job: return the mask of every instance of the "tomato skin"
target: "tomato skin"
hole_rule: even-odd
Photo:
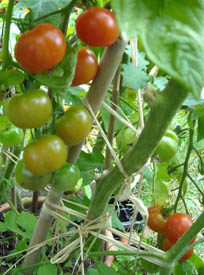
[[[11,122],[15,125],[20,128],[26,129],[27,128],[38,128],[42,126],[51,118],[52,112],[52,105],[51,101],[49,97],[44,91],[40,90],[32,90],[28,91],[24,92],[26,93],[14,95],[10,100],[7,107],[7,114]]]
[[[38,25],[31,30],[29,30],[23,33],[18,40],[15,47],[15,56],[20,66],[27,71],[34,74],[41,73],[45,72],[54,67],[60,63],[64,57],[66,50],[66,42],[63,34],[59,28],[54,25],[46,23],[43,23]]]
[[[59,120],[57,121],[56,126],[56,134],[62,138],[67,145],[75,145],[79,143],[87,136],[91,129],[92,125],[92,119],[87,109],[81,106],[71,106]]]
[[[77,34],[81,41],[82,41],[86,44],[93,47],[102,47],[109,46],[114,43],[117,39],[119,35],[119,31],[114,14],[112,12],[100,7],[93,7],[86,10],[81,14],[77,17],[76,24],[76,30]]]
[[[77,184],[80,177],[80,172],[79,168],[75,165],[71,163],[66,162],[61,168],[56,171],[53,177],[52,183],[53,189],[55,189],[59,191],[64,191],[62,192],[68,191],[74,189]]]
[[[161,214],[162,207],[158,205],[153,205],[155,206],[152,206],[148,209],[149,215],[148,223],[147,223],[150,228],[154,231],[159,233],[163,233],[165,229],[166,222],[166,218]]]
[[[36,140],[25,147],[24,150],[23,159],[27,169],[31,171],[34,175],[42,176],[51,172],[55,171],[63,166],[67,158],[67,150],[66,146],[61,138],[55,135],[45,135]]]
[[[164,251],[166,251],[170,250],[170,249],[173,245],[166,237],[162,243],[161,249]],[[192,248],[188,250],[179,260],[179,262],[181,262],[185,261],[191,257],[193,253],[194,249]]]
[[[165,228],[165,231],[167,239],[173,244],[177,242],[179,238],[183,237],[182,236],[189,228],[193,223],[192,219],[189,216],[184,213],[176,213],[169,217],[168,217]],[[191,242],[195,241],[196,236]]]
[[[177,135],[173,131],[169,129],[165,134],[159,143],[158,147],[157,147],[155,152],[154,155],[158,155],[160,159],[161,162],[167,162],[172,159],[175,155],[177,150],[178,144],[178,140],[179,140]]]
[[[24,134],[23,130],[18,128],[14,126],[11,126],[8,130],[4,130],[0,131],[0,143],[1,143],[5,146],[10,146],[8,147],[16,146],[22,143],[24,138]]]
[[[119,132],[116,137],[116,141],[117,145],[121,150],[122,152],[126,152],[131,148],[133,147],[136,142],[138,138],[133,130],[129,128],[125,128],[120,131]]]
[[[77,61],[74,78],[72,84],[72,86],[77,86],[83,84],[85,84],[92,80],[93,80],[96,75],[98,68],[98,63],[95,55],[93,51],[84,47],[79,47],[78,52]]]
[[[20,160],[17,164],[15,170],[15,175],[17,183],[23,188],[28,190],[35,191],[39,191],[43,188],[48,185],[51,179],[51,174],[47,174],[43,176],[38,176],[34,175],[31,171],[27,170],[23,161],[24,160]]]

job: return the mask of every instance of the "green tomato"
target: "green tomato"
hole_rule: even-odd
[[[24,138],[24,134],[23,130],[18,128],[14,126],[9,126],[11,127],[7,130],[1,130],[0,133],[0,144],[1,142],[4,146],[8,146],[10,147],[18,145],[22,143]]]
[[[73,190],[77,184],[80,177],[80,172],[79,168],[75,165],[67,162],[60,169],[55,172],[53,178],[52,183],[52,187],[57,190],[65,192],[66,191]]]
[[[158,155],[161,162],[167,162],[172,159],[175,155],[177,151],[178,143],[179,139],[177,135],[171,130],[167,130],[167,131],[159,143],[159,144],[154,154],[154,156]]]
[[[15,175],[17,183],[23,188],[29,190],[34,191],[38,191],[40,190],[49,184],[51,179],[51,174],[49,174],[42,176],[37,176],[35,175],[25,167],[23,160],[20,160],[17,164],[15,170]]]
[[[136,143],[137,139],[137,137],[135,133],[132,129],[128,128],[123,128],[118,134],[116,138],[116,141],[117,145],[121,150],[121,151],[125,153],[127,151]]]

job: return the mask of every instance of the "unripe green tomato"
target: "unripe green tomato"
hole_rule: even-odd
[[[17,164],[15,170],[15,175],[17,183],[23,188],[29,190],[34,191],[38,191],[40,190],[49,184],[51,179],[51,174],[49,174],[42,176],[37,176],[27,169],[26,168],[24,163],[23,160],[20,160]]]
[[[10,146],[8,147],[16,146],[22,143],[24,138],[24,134],[23,130],[18,128],[14,126],[12,126],[7,130],[1,130],[0,133],[0,143],[1,143],[5,146]]]
[[[154,154],[154,156],[158,155],[161,162],[167,162],[172,159],[175,155],[177,151],[178,143],[179,139],[177,135],[171,130],[167,130],[167,131],[159,143],[159,144]]]
[[[121,151],[125,153],[127,151],[136,143],[137,139],[137,137],[135,133],[132,129],[128,128],[124,128],[126,129],[121,130],[116,137],[116,141],[117,145],[121,150]]]
[[[52,184],[53,189],[57,189],[56,190],[65,192],[66,191],[73,190],[77,184],[80,177],[80,172],[79,168],[75,165],[71,163],[67,162],[59,169],[55,172],[53,177]]]

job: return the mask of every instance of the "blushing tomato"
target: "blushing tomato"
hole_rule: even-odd
[[[161,247],[163,251],[167,251],[170,250],[173,245],[167,238],[165,238],[162,243],[162,246]],[[185,261],[191,257],[193,253],[194,249],[192,248],[188,250],[179,260],[180,262]]]
[[[183,237],[182,236],[189,228],[193,223],[192,219],[186,214],[184,213],[176,213],[169,217],[168,218],[165,227],[165,231],[167,239],[173,244],[177,242],[179,238]],[[195,237],[191,242],[195,241]]]
[[[67,158],[67,150],[66,146],[61,138],[55,135],[45,135],[36,140],[25,147],[24,152],[23,158],[26,168],[31,171],[34,175],[42,176],[48,173],[53,172],[62,167],[64,164]]]
[[[72,86],[77,86],[83,84],[85,84],[92,80],[93,80],[96,75],[98,67],[98,63],[95,55],[93,51],[84,47],[79,47],[78,52],[77,61],[74,78],[72,84]]]
[[[38,25],[34,28],[23,33],[18,40],[15,47],[15,56],[18,62],[22,68],[31,73],[41,73],[45,72],[54,67],[60,63],[64,57],[66,50],[66,43],[65,38],[61,30],[54,25],[46,23],[43,23]]]
[[[38,128],[42,126],[50,119],[52,112],[52,105],[51,101],[49,97],[44,91],[40,90],[31,90],[22,94],[18,94],[13,96],[10,100],[7,107],[7,114],[11,122],[15,125],[20,128]]]
[[[17,164],[15,170],[15,175],[17,183],[23,188],[28,190],[35,191],[39,191],[50,183],[51,179],[51,174],[47,174],[43,176],[38,176],[34,175],[31,171],[27,170],[23,161],[24,160],[20,160]]]
[[[119,31],[115,17],[113,13],[113,12],[107,10],[103,8],[97,7],[93,7],[86,10],[81,14],[77,17],[76,24],[76,30],[77,34],[81,41],[82,41],[86,44],[93,47],[102,47],[109,46],[114,43],[117,39],[119,35]]]
[[[164,232],[165,227],[166,223],[166,217],[161,214],[162,207],[157,205],[154,205],[148,209],[149,215],[148,223],[147,223],[150,228],[154,231],[160,233]]]
[[[67,145],[75,145],[79,143],[87,136],[91,129],[92,125],[92,120],[91,116],[86,108],[81,106],[71,106],[59,120],[57,121],[56,126],[56,134],[62,138]]]

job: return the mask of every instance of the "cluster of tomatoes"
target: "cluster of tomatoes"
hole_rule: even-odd
[[[148,225],[152,230],[158,233],[160,238],[165,237],[162,242],[161,247],[162,251],[168,251],[182,236],[189,228],[193,223],[192,219],[186,214],[184,213],[176,213],[172,215],[167,218],[162,213],[162,207],[157,205],[154,205],[148,209],[149,214]],[[179,261],[184,261],[191,257],[193,253],[193,248],[190,248]],[[191,243],[195,241],[196,237],[191,241]]]
[[[37,191],[47,185],[51,178],[52,173],[55,172],[52,181],[59,191],[65,191],[72,189],[79,179],[79,169],[74,165],[66,162],[68,154],[67,150],[67,146],[77,145],[87,136],[91,129],[92,125],[92,119],[87,109],[81,106],[71,106],[55,123],[54,133],[44,135],[30,143],[24,148],[23,157],[16,166],[15,174],[18,183],[25,188],[30,190]],[[32,74],[44,73],[58,65],[63,59],[66,53],[66,40],[61,30],[52,24],[42,23],[32,29],[25,32],[19,37],[15,47],[15,56],[18,63],[24,70]],[[43,126],[52,119],[53,111],[52,103],[47,93],[42,90],[38,89],[36,90],[28,90],[21,94],[14,95],[10,100],[7,107],[7,115],[11,122],[22,131],[21,129],[39,128]],[[76,32],[81,41],[89,46],[96,47],[108,46],[114,43],[119,36],[119,32],[115,18],[113,13],[102,8],[94,7],[85,11],[79,15],[76,21]],[[95,77],[98,70],[98,66],[97,59],[93,51],[84,47],[79,47],[76,68],[72,86],[76,86],[82,84],[87,83]]]

